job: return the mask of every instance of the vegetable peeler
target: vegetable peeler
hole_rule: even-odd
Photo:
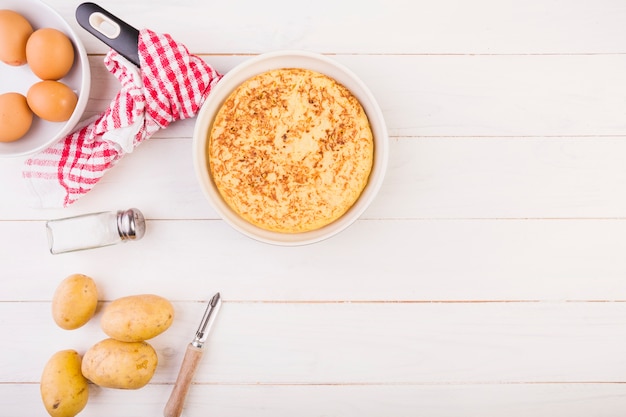
[[[190,384],[203,353],[203,348],[220,307],[221,307],[221,297],[219,291],[210,299],[194,338],[187,347],[176,381],[164,410],[164,417],[178,417],[182,414],[182,410],[185,398],[190,386]]]

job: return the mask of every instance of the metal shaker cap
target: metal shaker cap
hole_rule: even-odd
[[[139,240],[145,235],[145,219],[141,211],[135,208],[124,210],[117,211],[117,226],[119,234],[122,240]]]

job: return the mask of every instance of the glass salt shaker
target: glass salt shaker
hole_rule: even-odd
[[[87,249],[102,247],[140,239],[145,235],[145,220],[143,214],[136,207],[125,210],[111,211],[86,214],[72,217],[50,220],[46,222],[49,247],[52,254],[56,254]]]

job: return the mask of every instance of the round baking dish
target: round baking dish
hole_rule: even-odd
[[[51,7],[39,0],[0,0],[0,9],[7,9],[15,11],[25,17],[35,30],[42,28],[56,28],[68,36],[72,42],[75,54],[73,67],[67,75],[59,81],[69,86],[78,96],[77,104],[69,120],[62,122],[50,122],[34,117],[32,125],[27,134],[14,142],[0,143],[0,157],[19,157],[35,153],[44,149],[69,134],[81,119],[88,101],[90,89],[90,67],[86,51],[80,39],[67,21]],[[17,92],[25,96],[30,86],[41,80],[34,75],[28,65],[14,67],[0,62],[0,93]]]
[[[382,113],[373,95],[364,83],[348,68],[323,55],[304,51],[278,51],[257,56],[248,60],[237,66],[226,74],[213,89],[198,113],[193,136],[193,158],[195,171],[201,187],[208,200],[221,217],[235,229],[251,238],[267,243],[288,246],[304,245],[321,241],[335,235],[345,229],[361,216],[375,197],[382,183],[388,161],[388,134]],[[298,233],[283,233],[265,230],[246,221],[231,209],[222,198],[211,177],[208,165],[207,152],[208,137],[215,117],[221,106],[234,89],[253,76],[274,69],[282,68],[302,68],[312,70],[327,75],[346,87],[360,102],[368,117],[374,140],[374,161],[367,185],[356,202],[342,217],[319,229]]]

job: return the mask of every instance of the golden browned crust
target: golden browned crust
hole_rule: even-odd
[[[246,220],[264,229],[286,233],[304,232],[321,228],[342,216],[356,201],[367,183],[373,160],[373,137],[366,114],[357,99],[344,87],[331,78],[313,71],[296,68],[286,68],[266,72],[251,78],[238,87],[224,102],[215,119],[209,136],[208,155],[210,173],[222,197],[231,208]]]

